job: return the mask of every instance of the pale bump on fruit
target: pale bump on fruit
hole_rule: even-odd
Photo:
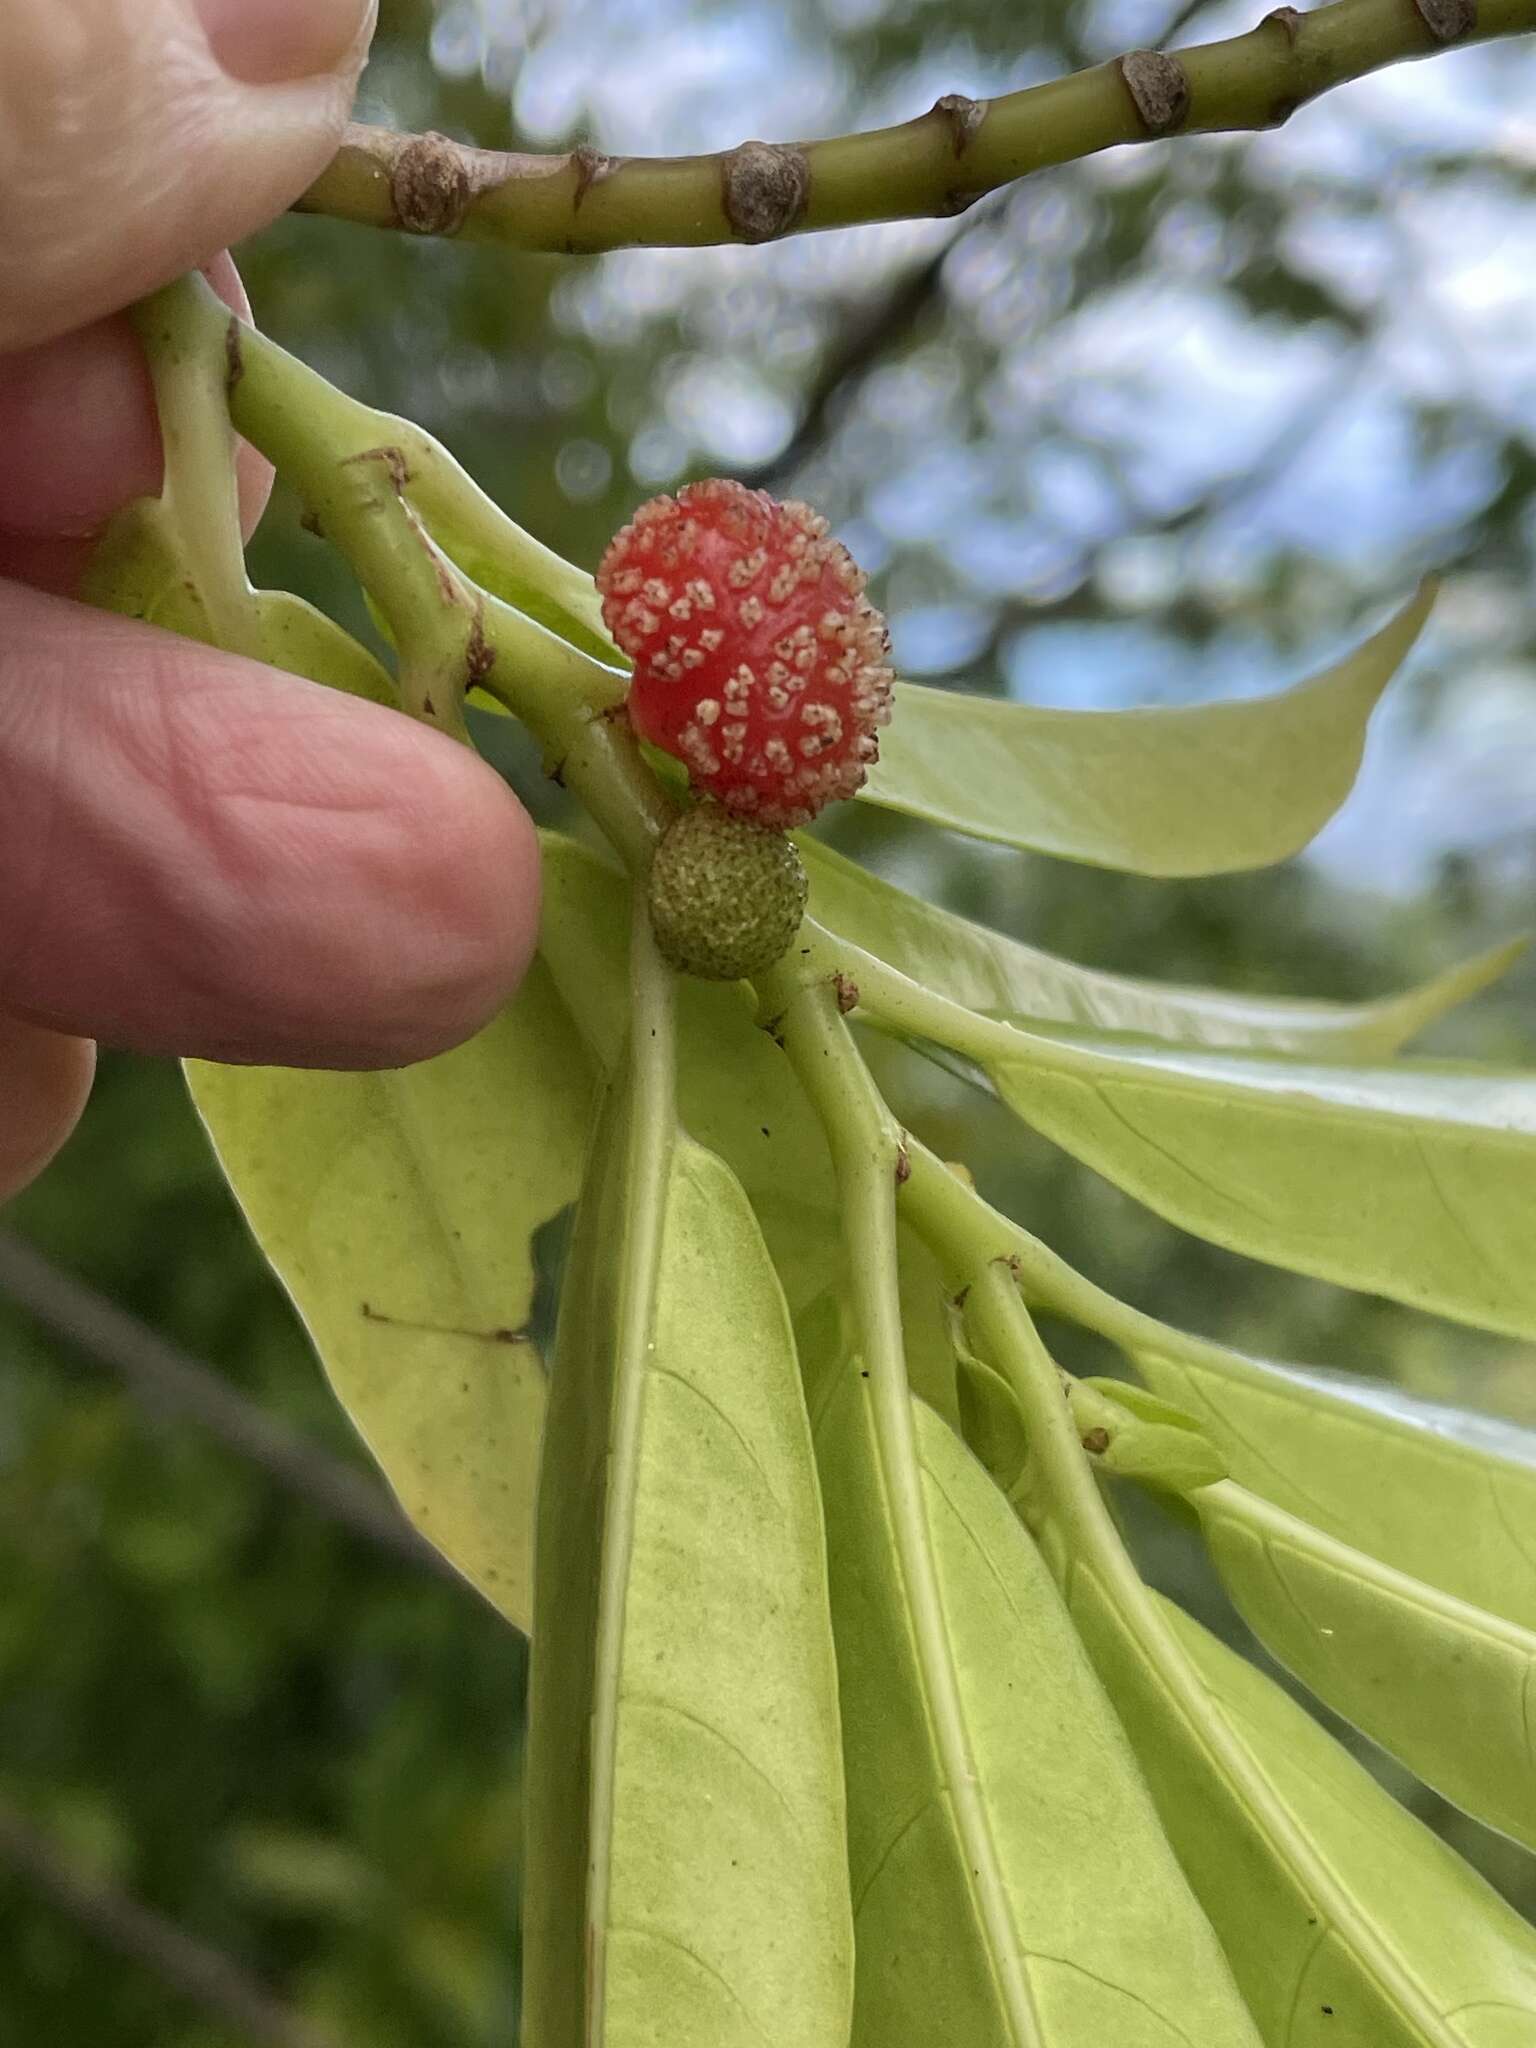
[[[650,871],[648,905],[656,944],[665,961],[682,973],[712,981],[738,980],[766,970],[782,957],[793,941],[807,904],[807,877],[796,846],[783,834],[707,801],[676,818],[661,837]]]
[[[806,823],[830,803],[856,794],[878,756],[878,735],[891,716],[893,684],[885,622],[864,593],[865,578],[822,517],[799,500],[780,501],[731,479],[705,479],[647,501],[609,544],[595,574],[606,626],[635,667],[627,702],[631,723],[640,736],[684,764],[694,790],[766,825],[783,828]]]

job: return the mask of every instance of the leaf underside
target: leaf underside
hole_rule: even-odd
[[[1228,1593],[1264,1645],[1322,1699],[1464,1811],[1536,1849],[1536,1720],[1536,1636],[1381,1564],[1227,1481],[1193,1496],[1207,1545]]]
[[[517,1626],[527,1631],[532,1619],[532,1514],[546,1386],[542,1363],[523,1331],[533,1294],[532,1234],[575,1196],[594,1082],[591,1067],[546,974],[536,966],[512,1005],[464,1047],[404,1070],[354,1074],[186,1063],[191,1094],[246,1219],[307,1327],[334,1390],[416,1527]]]
[[[845,2048],[852,1988],[835,1672],[814,1467],[787,1310],[747,1202],[724,1164],[683,1138],[669,1143],[654,1260],[638,1246],[628,1162],[633,1128],[621,1078],[597,1139],[563,1295],[540,1503],[538,1620],[531,1679],[524,2034],[531,2048],[757,2047],[772,2039],[811,2048]],[[599,1597],[618,1557],[623,1592],[619,1627],[603,1623]],[[635,1433],[622,1427],[626,1384],[634,1395]]]
[[[1369,1059],[1389,1057],[1436,1019],[1491,985],[1526,948],[1520,938],[1472,957],[1408,991],[1371,1001],[1352,1003],[1238,993],[1121,976],[1079,966],[910,895],[802,833],[800,843],[810,880],[810,909],[819,922],[920,984],[982,1015],[1023,1026],[1049,1024],[1174,1041],[1189,1046],[1287,1052],[1325,1058]]]
[[[1327,1066],[1278,1056],[1111,1042],[1080,1033],[1040,1040],[1020,1032],[987,1059],[1002,1098],[1036,1129],[1176,1224],[1236,1252],[1517,1337],[1536,1333],[1536,1076],[1425,1063],[1384,1066]]]
[[[1428,583],[1388,623],[1344,660],[1281,695],[1187,707],[1099,712],[1048,709],[898,684],[892,721],[862,797],[869,802],[985,839],[1091,864],[1161,877],[1209,875],[1258,867],[1286,858],[1308,843],[1339,807],[1355,781],[1369,715],[1424,624],[1435,594]]]
[[[964,2048],[1171,2048],[1179,2042],[1250,2048],[1255,2038],[1206,1923],[1190,1898],[1042,1561],[1000,1494],[940,1419],[914,1403],[925,1519],[962,1701],[968,1766],[980,1784],[1004,1894],[998,1913],[983,1910],[947,1788],[955,1761],[942,1756],[923,1698],[890,1515],[874,1445],[867,1381],[845,1360],[817,1391],[816,1439],[826,1507],[844,1720],[857,1963],[854,2048],[884,2048],[897,2041],[964,2044]],[[1024,1986],[1022,2012],[999,1988],[1010,1969]]]
[[[1171,1605],[1143,1592],[1151,1617],[1137,1627],[1094,1571],[1080,1563],[1069,1576],[1069,1606],[1137,1752],[1171,1842],[1219,1936],[1267,2048],[1528,2048],[1536,2041],[1536,1934],[1451,1851],[1393,1801],[1340,1745],[1268,1679]]]
[[[1253,1359],[1167,1329],[1160,1339],[1130,1352],[1138,1373],[1155,1389],[1188,1410],[1221,1451],[1234,1480],[1340,1541],[1525,1630],[1536,1631],[1536,1431],[1425,1401],[1383,1382]]]

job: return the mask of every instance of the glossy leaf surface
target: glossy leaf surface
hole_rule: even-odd
[[[1371,1002],[1346,1003],[1252,995],[1156,982],[1084,968],[975,923],[898,889],[804,834],[799,840],[810,880],[810,911],[824,925],[936,992],[984,1015],[1022,1023],[1056,1023],[1104,1032],[1164,1038],[1196,1046],[1247,1048],[1357,1058],[1389,1056],[1430,1023],[1495,981],[1525,948],[1519,939],[1478,955],[1413,989]]]
[[[1536,1076],[1440,1065],[1325,1066],[1258,1054],[1184,1051],[1173,1047],[1015,1033],[1018,1053],[995,1031],[985,1045],[990,1073],[1003,1097],[1034,1127],[1179,1226],[1249,1256],[1520,1337],[1536,1333]]]
[[[893,719],[863,795],[870,802],[983,838],[1104,867],[1166,877],[1214,874],[1267,865],[1300,850],[1339,808],[1354,783],[1370,713],[1427,618],[1434,590],[1426,585],[1392,620],[1344,660],[1281,695],[1187,707],[1100,712],[1049,709],[898,684]]]
[[[1251,1359],[1221,1347],[1168,1330],[1154,1350],[1150,1342],[1131,1351],[1137,1369],[1152,1387],[1189,1410],[1223,1452],[1233,1479],[1334,1537],[1490,1613],[1536,1632],[1536,1431],[1428,1402],[1381,1382]]]
[[[593,1155],[564,1290],[540,1503],[538,1625],[534,1644],[530,1727],[524,2038],[531,2048],[756,2048],[769,2039],[807,2048],[845,2048],[853,1986],[835,1671],[812,1450],[786,1308],[747,1201],[723,1164],[673,1132],[670,1103],[648,1105],[623,1067]]]
[[[543,970],[535,967],[513,1004],[469,1043],[441,1057],[399,1071],[351,1074],[187,1063],[192,1095],[248,1222],[304,1321],[335,1391],[415,1525],[518,1627],[530,1626],[532,1518],[545,1382],[541,1360],[521,1333],[533,1295],[532,1233],[573,1198],[578,1185],[593,1083],[590,1065]]]
[[[1327,1704],[1387,1749],[1447,1799],[1530,1847],[1536,1847],[1536,1759],[1532,1752],[1536,1681],[1536,1636],[1381,1564],[1229,1482],[1201,1489],[1192,1496],[1212,1558],[1229,1593],[1259,1639]]]
[[[941,1616],[916,1615],[906,1599],[873,1434],[867,1383],[849,1362],[821,1390],[816,1429],[828,1522],[849,1780],[849,1842],[859,1972],[854,2048],[888,2048],[892,2042],[954,2043],[973,2048],[1160,2048],[1189,2040],[1214,2048],[1255,2040],[1205,1920],[1189,1896],[1044,1565],[999,1492],[939,1418],[915,1403],[923,1511],[940,1589]],[[958,1680],[962,1709],[961,1754],[950,1753],[926,1710],[912,1636],[922,1628],[940,1628]],[[950,1789],[958,1770],[974,1772],[987,1818],[997,1889],[970,1868]]]

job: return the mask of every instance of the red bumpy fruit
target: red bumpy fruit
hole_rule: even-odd
[[[885,621],[863,595],[864,577],[820,516],[798,500],[781,502],[732,480],[707,480],[644,503],[606,549],[596,579],[607,629],[636,666],[627,704],[638,733],[687,765],[693,785],[766,826],[803,824],[830,802],[856,792],[878,754],[877,729],[889,721],[892,686]]]

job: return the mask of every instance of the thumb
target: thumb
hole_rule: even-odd
[[[375,0],[66,0],[0,0],[0,352],[48,339],[129,303],[273,219],[312,181],[336,146],[371,32]]]

